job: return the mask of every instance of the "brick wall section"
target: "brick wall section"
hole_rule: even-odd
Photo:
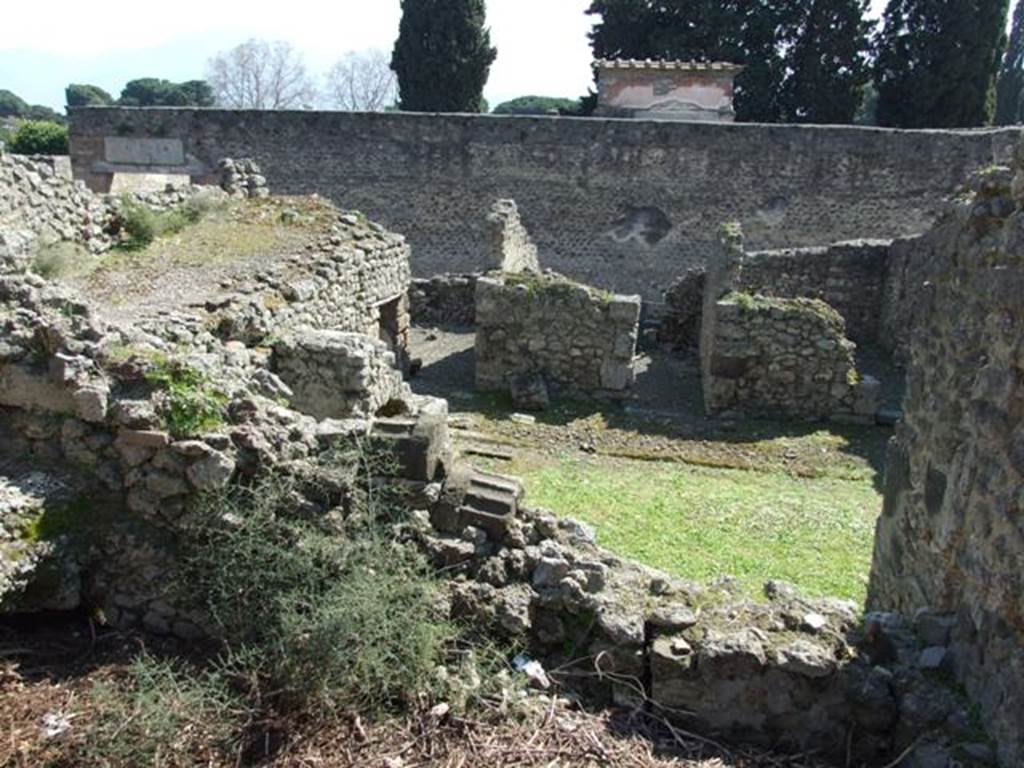
[[[622,393],[632,385],[634,378],[633,360],[637,341],[640,311],[640,297],[605,294],[565,280],[548,276],[512,276],[490,275],[478,279],[476,285],[476,387],[482,390],[506,390],[511,377],[526,373],[542,373],[548,381],[582,393]]]
[[[103,108],[71,109],[71,150],[77,177],[87,179],[103,157],[105,136],[182,138],[186,155],[213,171],[220,157],[252,157],[259,163],[276,194],[321,192],[345,207],[358,209],[410,239],[416,276],[483,269],[487,262],[486,212],[496,198],[514,198],[545,265],[579,281],[620,293],[640,293],[653,301],[686,267],[703,262],[713,246],[715,224],[732,218],[741,221],[751,250],[816,245],[861,237],[888,238],[921,232],[935,219],[941,202],[969,172],[1009,153],[1016,130],[912,132],[865,128],[703,124],[576,118]]]
[[[999,174],[976,180],[978,190],[915,246],[930,256],[931,272],[915,291],[916,316],[904,418],[889,449],[884,510],[878,524],[868,606],[896,610],[910,619],[926,608],[951,619],[950,666],[982,712],[982,720],[1000,744],[1002,765],[1024,765],[1024,617],[1021,600],[1024,590],[1024,340],[1024,216],[1024,177],[1018,175],[1012,198],[1008,168],[1000,184]]]

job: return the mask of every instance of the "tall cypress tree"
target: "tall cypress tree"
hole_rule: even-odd
[[[483,101],[483,90],[498,51],[490,45],[490,36],[485,24],[486,13],[484,0],[401,0],[402,16],[399,33],[392,56],[391,67],[398,76],[401,109],[406,111],[479,112]]]
[[[868,57],[870,24],[865,17],[870,0],[810,0],[801,7],[796,27],[787,35],[792,41],[785,52],[786,72],[779,97],[782,119],[788,122],[811,123],[852,123],[863,98],[864,87],[870,79]]]
[[[884,15],[884,28],[878,39],[875,78],[878,95],[878,120],[880,125],[914,128],[939,127],[976,127],[990,122],[994,108],[994,86],[1004,45],[1009,0],[890,0]]]
[[[994,122],[999,125],[1008,125],[1021,122],[1021,93],[1024,88],[1024,1],[1018,0],[1015,8],[1009,41],[997,84],[997,92],[996,109]]]

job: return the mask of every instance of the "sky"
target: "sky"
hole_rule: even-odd
[[[0,27],[0,89],[11,90],[27,101],[63,109],[65,85],[72,82],[96,84],[117,96],[127,79],[155,77],[178,81],[203,78],[209,57],[251,38],[288,41],[304,55],[308,70],[319,78],[344,53],[378,47],[389,52],[396,36],[400,17],[399,0],[289,0],[273,3],[248,0],[176,0],[170,3],[141,3],[137,0],[51,0],[44,5],[47,19],[40,19],[40,6],[27,2],[6,2]],[[579,97],[592,84],[591,55],[586,36],[594,19],[583,14],[590,0],[488,0],[487,9],[492,41],[499,51],[484,95],[492,106],[520,95]],[[887,0],[872,0],[876,14]]]

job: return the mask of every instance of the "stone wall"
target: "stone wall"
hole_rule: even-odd
[[[325,365],[321,348],[298,344],[278,350],[281,373],[296,387],[294,391],[273,372],[274,361],[266,349],[218,339],[208,331],[185,344],[132,326],[108,326],[78,295],[33,275],[0,276],[0,462],[0,613],[95,607],[108,623],[191,639],[203,635],[203,619],[178,601],[174,591],[176,526],[199,495],[268,475],[281,478],[319,472],[321,458],[380,434],[403,460],[403,478],[421,485],[442,477],[447,460],[447,404],[410,395],[394,367],[381,368],[395,357],[372,338],[361,337],[358,344],[381,354],[361,369],[365,398],[348,398],[344,392],[327,393],[332,420],[310,413],[323,403],[309,397]],[[377,418],[375,404],[392,395],[401,400],[401,419]]]
[[[703,267],[689,268],[683,275],[673,282],[665,292],[657,338],[660,343],[669,345],[676,353],[687,354],[699,351],[706,272]]]
[[[430,278],[418,278],[412,280],[409,293],[411,320],[418,325],[435,325],[472,326],[475,322],[475,298],[476,282],[480,275],[478,272],[468,274],[448,274],[436,275]]]
[[[189,328],[214,328],[222,339],[255,343],[302,327],[360,333],[382,338],[399,352],[408,349],[409,316],[407,295],[410,283],[408,246],[402,237],[389,232],[358,214],[345,213],[340,215],[330,234],[308,244],[306,252],[288,258],[240,282],[232,282],[202,309],[188,309],[188,316],[182,318],[183,332],[187,334]],[[143,321],[144,325],[166,326],[166,317],[162,316]]]
[[[292,391],[291,402],[298,410],[322,419],[330,418],[339,419],[355,416],[371,418],[392,402],[409,396],[410,392],[404,383],[394,352],[384,343],[361,334],[338,331],[318,331],[302,329],[286,335],[275,343],[273,365],[276,373]]]
[[[979,706],[983,720],[998,740],[1004,766],[1024,764],[1024,614],[1021,600],[1024,590],[1024,360],[1024,178],[1019,163],[1015,181],[1007,167],[974,178],[971,192],[912,248],[928,257],[926,274],[914,266],[914,332],[911,343],[908,391],[904,404],[904,419],[888,452],[884,511],[878,523],[869,604],[896,608],[910,619],[922,613],[944,618],[944,629],[929,643]]]
[[[729,294],[715,304],[716,323],[709,377],[704,380],[706,408],[712,413],[729,411],[750,416],[773,416],[820,419],[842,414],[862,417],[866,424],[875,422],[877,383],[871,379],[859,380],[854,359],[855,344],[846,337],[842,318],[824,302],[808,299],[778,299],[747,294]]]
[[[595,545],[595,532],[581,523],[527,506],[521,485],[513,479],[480,472],[463,473],[458,465],[437,502],[419,528],[419,539],[435,564],[449,576],[453,617],[498,636],[540,661],[558,683],[571,687],[592,702],[611,702],[625,708],[650,707],[689,731],[784,752],[811,752],[838,765],[890,766],[899,754],[906,765],[981,768],[988,750],[970,718],[968,703],[940,676],[918,666],[918,637],[887,614],[860,616],[852,603],[833,599],[809,600],[784,583],[768,582],[759,601],[722,587],[696,585],[621,559]]]
[[[506,273],[537,272],[541,271],[538,256],[538,251],[520,217],[517,204],[514,200],[499,200],[491,208],[487,217],[487,229],[490,247],[489,269]]]
[[[43,156],[21,156],[0,153],[0,261],[14,268],[23,268],[27,264],[36,241],[47,243],[65,241],[82,243],[96,254],[109,248],[111,242],[104,230],[110,211],[108,204],[88,190],[82,183],[71,181],[67,158]]]
[[[970,171],[1009,154],[1014,130],[948,131],[901,131],[852,127],[680,124],[602,119],[265,111],[257,112],[175,109],[71,108],[70,141],[76,176],[101,189],[112,171],[149,168],[165,162],[198,178],[216,177],[217,163],[223,157],[252,157],[281,194],[326,194],[344,207],[359,209],[410,239],[416,276],[481,270],[487,262],[486,212],[495,199],[514,198],[539,250],[542,263],[578,281],[654,300],[686,267],[702,263],[714,246],[714,233],[707,223],[735,219],[742,222],[751,249],[811,246],[861,237],[888,238],[922,232],[935,218],[941,202]]]
[[[515,276],[495,274],[482,277],[476,282],[476,387],[482,390],[507,390],[512,378],[522,374],[541,374],[548,382],[582,393],[623,393],[632,385],[634,377],[633,360],[637,342],[640,308],[640,297],[619,296],[597,291],[552,274]]]
[[[856,342],[874,342],[880,339],[880,319],[886,297],[885,287],[891,241],[852,241],[820,247],[746,253],[738,287],[740,291],[782,298],[810,298],[823,300],[844,318],[848,336]]]
[[[846,337],[845,321],[832,307],[818,299],[794,298],[783,299],[735,291],[735,286],[743,284],[745,267],[742,234],[736,225],[725,225],[720,255],[712,260],[706,279],[701,329],[701,360],[705,406],[709,413],[731,412],[754,416],[820,419],[840,416],[874,424],[879,386],[877,380],[859,377],[854,360],[855,344]]]

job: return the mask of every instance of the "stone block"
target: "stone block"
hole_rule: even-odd
[[[416,418],[395,417],[375,420],[370,435],[374,444],[388,451],[398,464],[398,477],[410,480],[428,482],[443,479],[451,460],[451,448],[446,417],[432,414],[422,414]]]

